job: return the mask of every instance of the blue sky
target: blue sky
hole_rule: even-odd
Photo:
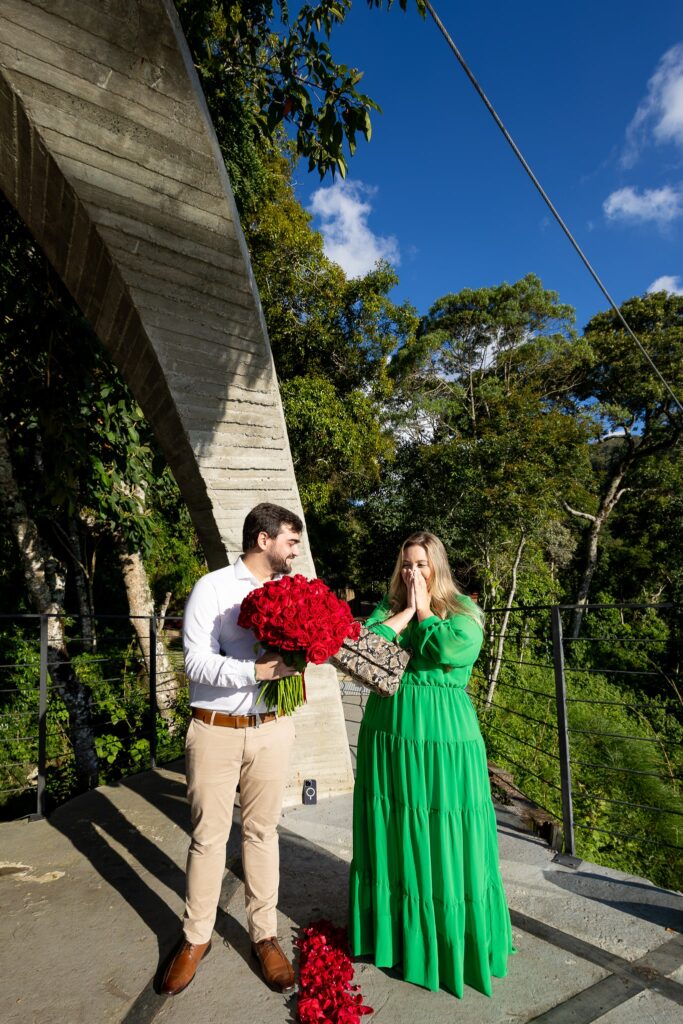
[[[646,291],[655,283],[683,294],[683,2],[679,0],[595,0],[561,4],[537,0],[457,3],[437,0],[437,10],[502,119],[617,302]],[[608,305],[538,195],[429,17],[424,22],[414,10],[368,11],[364,0],[356,0],[346,23],[333,34],[331,47],[336,59],[366,71],[361,86],[384,110],[373,117],[373,139],[359,144],[346,183],[333,185],[300,167],[296,174],[298,198],[315,213],[314,226],[324,232],[328,254],[353,275],[364,271],[382,255],[395,265],[401,280],[393,299],[411,301],[422,314],[443,293],[515,280],[532,271],[576,309],[579,328]]]

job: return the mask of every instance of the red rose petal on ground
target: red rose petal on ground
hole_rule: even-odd
[[[354,972],[348,953],[348,943],[345,929],[337,928],[328,920],[320,920],[303,929],[303,936],[295,941],[300,950],[300,988],[296,1018],[303,1024],[359,1024],[361,1017],[373,1012],[372,1008],[363,1004],[359,986],[351,984]]]

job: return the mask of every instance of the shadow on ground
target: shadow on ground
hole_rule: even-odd
[[[644,882],[620,879],[616,880],[592,872],[579,870],[572,873],[566,872],[543,872],[547,881],[573,894],[592,900],[620,911],[625,914],[674,931],[683,932],[683,898],[678,907],[672,906],[672,893]],[[632,899],[625,898],[624,888],[634,895]]]
[[[152,987],[157,991],[167,961],[181,935],[178,915],[144,879],[147,874],[161,881],[182,900],[184,896],[185,872],[159,843],[149,838],[130,822],[107,795],[106,790],[88,793],[86,818],[78,799],[62,806],[50,817],[49,824],[67,838],[96,871],[134,910],[157,940],[159,959]],[[349,865],[340,858],[281,826],[279,830],[281,869],[279,911],[300,929],[318,916],[334,918],[339,925],[339,905],[345,907]],[[146,773],[126,779],[119,785],[134,792],[148,802],[189,836],[190,826],[189,810],[185,797],[185,782],[181,763],[164,768],[164,773]],[[239,813],[236,809],[227,849],[227,871],[222,888],[215,929],[223,942],[239,953],[252,972],[259,973],[252,956],[249,937],[241,924],[225,910],[243,880],[240,849],[241,837]],[[125,856],[114,847],[125,849]]]

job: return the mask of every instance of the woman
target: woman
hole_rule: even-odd
[[[412,656],[395,697],[369,696],[359,736],[354,807],[353,859],[350,876],[350,940],[354,955],[371,955],[379,968],[401,964],[404,978],[434,991],[442,986],[461,997],[465,983],[490,996],[491,976],[502,977],[507,973],[507,957],[513,951],[510,920],[499,869],[495,815],[491,799],[485,750],[475,713],[465,689],[482,643],[482,614],[475,603],[455,589],[444,546],[435,535],[423,531],[409,536],[401,548],[387,595],[365,623],[374,632],[411,650]]]

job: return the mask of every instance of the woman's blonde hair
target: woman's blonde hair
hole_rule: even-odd
[[[425,549],[431,573],[429,584],[430,601],[433,612],[441,618],[456,614],[464,614],[470,616],[483,628],[484,614],[473,601],[463,600],[463,594],[454,582],[445,548],[440,539],[433,534],[425,531],[419,531],[412,534],[402,543],[390,582],[388,594],[391,612],[395,614],[407,606],[407,589],[403,580],[402,572],[406,549],[412,546],[419,545]]]

